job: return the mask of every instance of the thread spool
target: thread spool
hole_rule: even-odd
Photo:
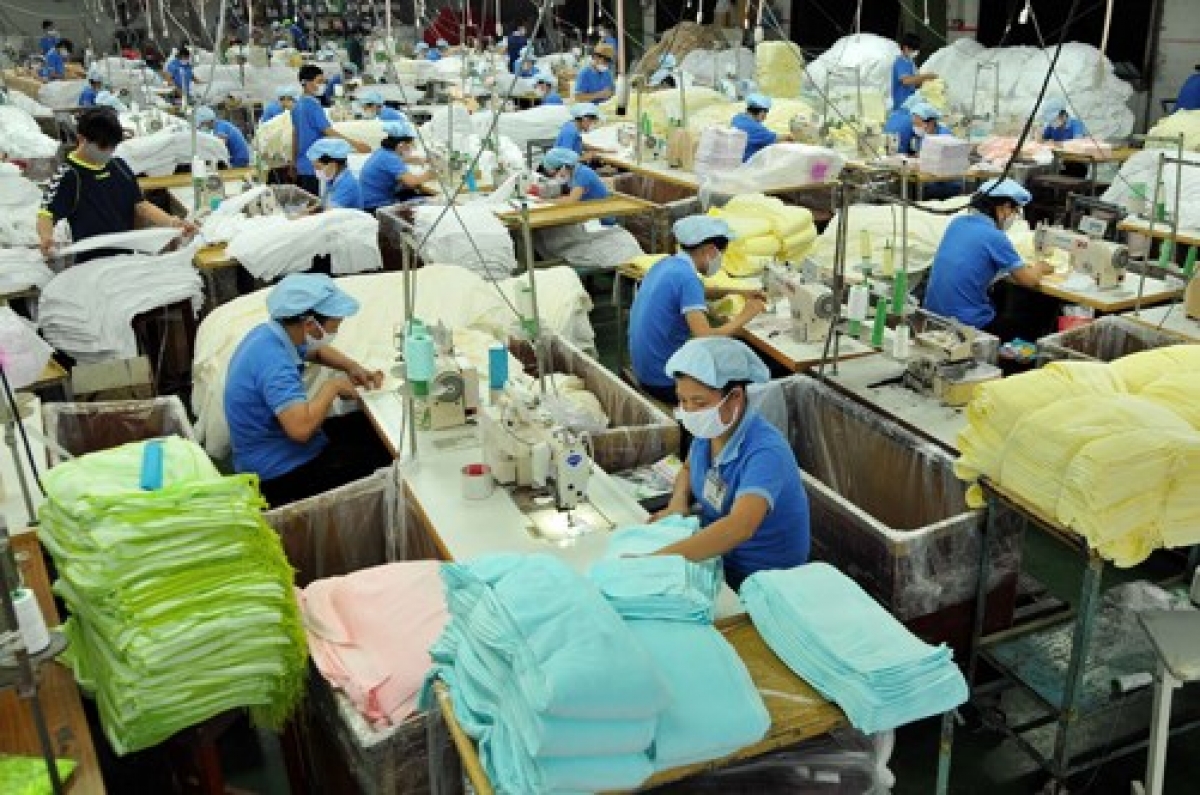
[[[848,297],[847,317],[850,321],[857,322],[865,320],[869,306],[869,291],[866,286],[859,284],[850,287]]]
[[[910,338],[908,325],[900,325],[895,330],[893,340],[893,358],[900,360],[904,360],[908,358],[910,351]]]
[[[50,636],[35,595],[31,589],[21,588],[13,593],[13,604],[19,628],[25,647],[30,654],[36,654],[46,649],[50,642]]]
[[[887,299],[881,298],[876,302],[874,322],[872,330],[871,343],[874,347],[882,347],[886,325],[887,311]]]
[[[428,382],[432,380],[435,374],[435,347],[432,339],[421,331],[409,335],[405,343],[405,360],[408,380],[412,382]]]
[[[462,466],[461,475],[462,492],[464,499],[473,500],[482,500],[490,496],[494,490],[494,479],[490,467],[483,463],[476,463]]]
[[[860,231],[860,256],[863,261],[870,261],[872,254],[872,244],[871,235],[869,230],[864,229]]]
[[[895,249],[892,241],[888,240],[885,244],[882,260],[882,275],[886,277],[893,276],[895,269]]]

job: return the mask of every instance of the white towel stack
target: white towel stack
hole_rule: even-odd
[[[969,168],[971,144],[955,137],[946,135],[927,136],[922,140],[919,161],[921,172],[941,176],[952,176],[965,174]]]
[[[233,237],[228,246],[228,253],[257,278],[270,281],[289,273],[310,270],[314,256],[330,256],[333,275],[347,275],[382,269],[382,258],[378,242],[378,221],[368,213],[351,209],[334,209],[292,220],[279,216],[250,218]]]

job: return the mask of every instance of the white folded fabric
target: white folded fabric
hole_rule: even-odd
[[[249,218],[229,241],[228,253],[257,278],[270,281],[289,273],[310,270],[314,256],[328,255],[331,259],[332,272],[336,275],[354,274],[382,269],[382,258],[378,243],[378,221],[368,213],[351,209],[334,209],[292,220],[279,216]]]

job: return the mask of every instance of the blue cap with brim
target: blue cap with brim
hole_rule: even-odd
[[[323,274],[299,273],[288,275],[273,288],[267,298],[267,306],[270,317],[275,320],[302,316],[313,313],[332,318],[343,318],[353,316],[359,311],[360,305],[358,301],[343,291],[330,276]]]

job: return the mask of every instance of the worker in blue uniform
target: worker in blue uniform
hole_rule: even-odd
[[[1045,121],[1045,126],[1042,132],[1043,140],[1047,142],[1063,142],[1085,137],[1087,133],[1086,128],[1081,121],[1069,115],[1067,103],[1062,99],[1055,98],[1047,101],[1043,109],[1043,117]]]
[[[391,122],[407,121],[407,117],[399,111],[386,105],[380,92],[372,90],[359,94],[358,98],[363,110],[363,118],[368,119],[374,119],[383,122]]]
[[[667,361],[691,337],[732,336],[764,310],[764,295],[759,291],[707,289],[700,276],[715,276],[720,272],[723,253],[735,236],[725,221],[705,215],[694,215],[678,220],[673,226],[673,233],[682,250],[655,263],[646,274],[632,304],[628,333],[628,338],[634,376],[640,388],[656,399],[674,405],[676,400],[674,379],[665,371]],[[740,294],[746,298],[744,310],[721,326],[714,327],[708,322],[706,298],[719,298],[729,294]]]
[[[589,102],[573,104],[570,108],[572,119],[563,124],[554,144],[555,148],[569,149],[580,156],[588,155],[611,150],[584,143],[583,134],[596,128],[603,120],[603,116],[595,104]]]
[[[601,103],[611,98],[615,92],[615,83],[612,71],[612,65],[615,58],[615,51],[610,45],[600,44],[593,49],[591,63],[579,71],[574,88],[574,101],[579,102]]]
[[[658,68],[651,74],[647,82],[648,87],[657,89],[662,88],[676,88],[675,72],[677,65],[677,61],[674,55],[670,53],[664,53],[659,60]]]
[[[448,42],[443,39],[438,39],[433,48],[427,49],[425,59],[431,62],[436,62],[442,60],[448,52],[449,48]]]
[[[250,163],[250,148],[243,134],[235,125],[224,119],[218,119],[214,110],[210,107],[203,106],[196,109],[195,120],[198,129],[214,135],[224,143],[228,154],[227,163],[233,167],[247,167]]]
[[[1194,73],[1190,75],[1181,87],[1177,95],[1175,107],[1176,111],[1200,109],[1200,64],[1196,64]]]
[[[42,36],[39,40],[39,52],[44,56],[48,55],[50,51],[55,49],[60,39],[59,34],[52,20],[44,20],[42,23]]]
[[[597,45],[606,45],[611,48],[615,56],[618,49],[618,40],[612,33],[611,28],[606,24],[602,23],[597,28]]]
[[[515,73],[521,54],[528,44],[527,31],[523,24],[515,27],[515,29],[507,36],[505,44],[509,71]]]
[[[76,104],[80,107],[92,107],[96,105],[96,99],[104,85],[104,79],[102,74],[98,65],[94,64],[88,69],[87,76],[87,84],[81,92]]]
[[[365,209],[360,183],[348,166],[348,159],[352,149],[348,142],[340,138],[320,138],[307,151],[307,157],[313,164],[316,176],[321,185],[320,195],[322,209]]]
[[[364,208],[369,212],[420,196],[420,186],[434,179],[437,175],[430,169],[421,174],[412,173],[409,166],[424,160],[413,156],[412,151],[416,135],[415,129],[406,121],[383,122],[385,137],[376,151],[367,159],[360,173],[359,180],[362,192]]]
[[[229,427],[235,471],[259,475],[259,489],[272,508],[325,492],[368,476],[391,462],[362,411],[327,419],[336,399],[357,400],[359,388],[379,388],[384,378],[380,371],[371,371],[332,346],[344,319],[357,315],[359,304],[326,275],[304,273],[287,275],[267,295],[268,320],[252,329],[237,347],[230,361],[222,400]],[[309,396],[303,378],[305,366],[313,364],[339,372]]]
[[[294,46],[299,52],[305,52],[309,50],[309,42],[306,30],[303,24],[304,20],[299,18],[295,21],[285,20],[285,26],[286,24]]]
[[[550,149],[543,157],[542,164],[544,173],[563,181],[565,188],[563,195],[554,200],[557,203],[571,203],[604,199],[610,197],[610,191],[596,172],[588,166],[580,162],[579,155],[573,150],[557,147]],[[615,219],[603,219],[602,223],[610,226],[615,224]]]
[[[535,93],[538,95],[541,105],[563,105],[564,101],[555,88],[557,81],[553,76],[543,72],[539,72],[534,79]]]
[[[46,53],[44,63],[38,74],[44,82],[66,79],[66,63],[71,57],[73,53],[73,43],[67,39],[60,39],[52,49]]]
[[[1024,264],[1006,233],[1022,214],[1021,210],[1031,199],[1031,194],[1013,179],[993,180],[984,183],[972,197],[967,214],[953,218],[948,226],[933,260],[924,297],[924,307],[933,313],[958,320],[967,325],[987,331],[1005,340],[1012,338],[1009,324],[997,321],[997,311],[989,296],[989,290],[998,280],[1007,278],[1024,287],[1036,287],[1043,277],[1053,272],[1052,267],[1044,262]]]
[[[333,128],[319,100],[323,93],[326,79],[321,67],[311,64],[307,64],[299,69],[298,78],[304,94],[292,109],[294,166],[296,185],[316,195],[320,188],[313,165],[306,154],[311,146],[321,138],[345,138]],[[357,141],[348,143],[360,153],[370,153],[370,147]]]
[[[190,50],[185,46],[180,48],[174,57],[168,61],[165,67],[165,71],[172,85],[179,93],[181,97],[186,98],[190,96],[193,85],[202,81],[195,79]]]
[[[772,100],[767,96],[755,93],[748,96],[746,100],[746,110],[735,115],[731,121],[731,126],[746,133],[747,137],[746,146],[742,158],[744,162],[763,149],[778,142],[791,140],[790,135],[779,135],[765,126],[764,122],[772,106]]]
[[[284,113],[289,113],[302,95],[302,90],[300,86],[295,84],[277,86],[275,99],[264,106],[263,114],[259,120],[259,125],[263,124]]]
[[[902,106],[890,112],[883,129],[883,133],[895,135],[897,144],[895,153],[906,154],[911,153],[911,142],[913,135],[913,129],[912,108],[925,101],[920,92],[916,92],[905,101]]]
[[[692,514],[692,505],[699,505],[701,528],[695,535],[656,551],[657,555],[680,555],[696,563],[721,556],[726,583],[736,591],[747,577],[759,571],[792,568],[808,563],[810,548],[810,521],[808,501],[793,450],[784,435],[749,406],[748,385],[769,381],[768,368],[743,341],[723,337],[690,339],[668,360],[664,372],[674,380],[679,402],[674,414],[693,438],[686,460],[676,479],[670,502],[656,517]]]
[[[933,136],[948,136],[953,134],[952,130],[940,122],[941,112],[927,102],[920,101],[913,104],[910,114],[912,134],[906,154],[913,156],[919,155],[924,139]],[[926,199],[944,199],[959,195],[962,191],[964,184],[960,181],[949,180],[924,183],[921,187],[921,196]]]
[[[905,35],[901,41],[901,53],[894,61],[892,71],[892,109],[898,108],[916,91],[925,83],[938,78],[935,73],[917,73],[916,60],[919,56],[920,38],[912,33]]]
[[[518,77],[528,79],[534,78],[537,74],[536,56],[533,54],[532,45],[528,45],[522,51],[518,60],[515,75]]]

